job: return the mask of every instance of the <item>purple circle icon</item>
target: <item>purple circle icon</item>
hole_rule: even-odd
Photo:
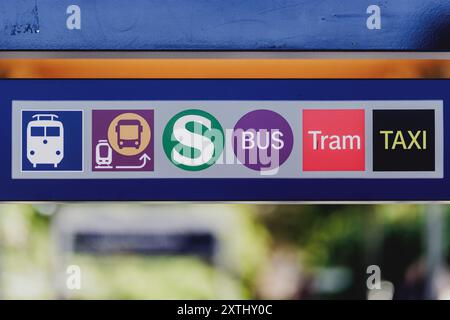
[[[284,163],[288,159],[293,147],[293,135],[292,130],[287,121],[280,115],[274,111],[266,110],[255,110],[246,114],[236,123],[232,138],[233,149],[236,156],[240,163],[253,170],[260,171],[268,171],[276,169]]]

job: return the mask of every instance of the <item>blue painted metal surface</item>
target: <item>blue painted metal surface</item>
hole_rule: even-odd
[[[229,200],[240,201],[352,201],[400,200],[415,201],[450,200],[450,149],[444,145],[444,165],[443,178],[435,179],[277,179],[185,179],[180,175],[180,179],[96,179],[92,180],[60,179],[41,180],[37,179],[11,179],[12,100],[206,100],[378,100],[442,100],[444,104],[444,141],[450,141],[450,114],[449,110],[450,92],[450,80],[0,80],[0,136],[2,144],[0,162],[0,201],[129,201],[133,200],[202,201]]]
[[[199,232],[171,233],[134,233],[130,234],[124,233],[120,234],[112,232],[104,232],[78,232],[74,237],[74,251],[79,252],[101,255],[120,254],[129,253],[144,255],[189,255],[202,257],[208,260],[212,260],[218,240],[211,233],[198,231]]]
[[[10,1],[0,1],[0,49],[7,50],[294,50],[450,50],[450,0],[284,0],[280,1],[264,0],[136,0],[32,0]],[[381,15],[381,29],[368,29],[366,22],[370,15],[367,10],[370,5],[378,5]],[[66,11],[71,4],[80,7],[80,29],[68,29],[67,22],[73,26],[72,10]]]

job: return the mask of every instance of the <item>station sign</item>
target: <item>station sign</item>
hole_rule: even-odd
[[[133,200],[150,201],[214,200],[251,201],[327,201],[450,200],[449,182],[445,175],[446,158],[445,137],[445,107],[449,94],[449,80],[1,80],[2,103],[1,134],[5,143],[10,143],[10,149],[5,148],[1,166],[0,197],[5,201]]]
[[[109,255],[119,254],[160,255],[184,255],[197,256],[205,259],[211,261],[215,253],[215,248],[217,241],[213,234],[205,232],[194,232],[189,230],[183,233],[163,233],[159,232],[134,233],[94,232],[79,232],[74,235],[73,251],[86,254]]]
[[[36,101],[12,100],[12,179],[168,179],[186,177],[198,179],[230,178],[272,179],[276,178],[295,179],[332,177],[347,178],[442,178],[443,135],[442,121],[443,102],[438,100],[362,101],[235,101],[96,101],[92,100],[72,101]]]
[[[80,0],[76,1],[23,0],[19,1],[1,1],[0,11],[0,50],[63,50],[192,51],[196,50],[213,51],[243,50],[258,51],[343,50],[349,51],[368,50],[435,51],[450,50],[448,17],[450,10],[450,3],[446,0],[378,0],[368,1],[350,0],[346,1],[336,0],[288,0],[280,3],[269,0],[248,1],[237,3],[230,1],[188,0],[160,1],[135,0],[131,3],[125,0],[104,1]]]

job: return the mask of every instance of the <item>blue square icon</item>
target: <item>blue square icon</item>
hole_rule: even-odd
[[[83,171],[83,115],[81,111],[34,110],[36,111],[22,111],[22,171]]]

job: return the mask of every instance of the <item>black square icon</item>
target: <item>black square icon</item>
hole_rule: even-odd
[[[373,171],[435,171],[435,114],[434,110],[429,110],[416,109],[412,110],[373,110]]]

